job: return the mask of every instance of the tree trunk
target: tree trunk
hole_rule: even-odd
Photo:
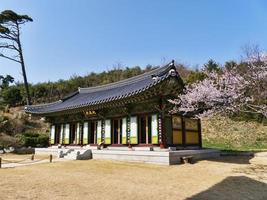
[[[29,87],[26,74],[25,65],[23,60],[23,56],[21,53],[20,57],[21,55],[21,60],[22,60],[21,64],[23,77],[24,81],[24,84],[26,92],[26,101],[27,105],[31,105],[31,99],[29,89]]]
[[[22,47],[20,42],[20,38],[19,27],[16,28],[18,28],[18,36],[17,40],[18,38],[17,44],[18,42],[19,53],[21,64],[22,69],[22,73],[24,81],[24,84],[26,92],[26,103],[27,105],[31,105],[31,99],[29,90],[29,86],[28,84],[26,72],[25,67],[23,55],[22,51]],[[16,25],[18,26],[18,24]]]

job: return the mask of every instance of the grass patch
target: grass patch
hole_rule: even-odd
[[[222,150],[227,151],[256,151],[254,152],[263,151],[267,151],[267,144],[265,143],[258,143],[246,145],[244,144],[239,145],[232,143],[226,143],[222,141],[220,144],[218,141],[211,141],[203,140],[203,147],[206,148],[210,148]]]
[[[219,116],[211,118],[202,120],[202,129],[203,147],[210,148],[214,148],[222,150],[233,151],[262,151],[267,150],[267,126],[262,123],[260,123],[253,121],[239,121],[233,120],[227,117]]]

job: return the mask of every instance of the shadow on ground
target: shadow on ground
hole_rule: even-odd
[[[217,158],[210,158],[206,160],[217,162],[229,163],[238,164],[250,164],[250,160],[254,157],[252,156],[227,156],[223,155],[225,156],[221,156]]]
[[[207,200],[207,199],[211,200],[215,199],[216,200],[266,200],[267,198],[267,184],[252,179],[245,176],[230,176],[225,179],[219,183],[213,186],[207,190],[197,194],[191,197],[187,198],[189,200]]]

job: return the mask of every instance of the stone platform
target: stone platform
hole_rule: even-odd
[[[123,161],[140,162],[156,164],[171,165],[180,163],[180,158],[186,156],[192,156],[194,160],[198,160],[205,159],[213,157],[217,157],[220,156],[220,151],[216,150],[206,149],[203,149],[199,150],[189,150],[167,151],[132,151],[104,150],[92,150],[93,159],[99,159],[118,160]]]
[[[199,160],[217,157],[221,156],[220,155],[220,151],[211,149],[184,150],[179,150],[157,149],[153,149],[153,151],[150,149],[138,149],[118,148],[106,149],[98,150],[94,148],[88,148],[84,147],[74,148],[70,147],[64,148],[60,148],[51,147],[47,148],[35,148],[35,154],[52,154],[66,159],[75,160],[80,158],[84,159],[88,159],[111,160],[115,160],[133,162],[137,162],[157,164],[167,165],[180,164],[180,158],[186,156],[192,156],[194,161]]]

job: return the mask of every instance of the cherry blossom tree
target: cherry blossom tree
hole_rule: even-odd
[[[222,68],[220,73],[213,71],[204,71],[207,77],[207,78],[202,81],[186,86],[183,94],[179,95],[177,99],[171,100],[169,101],[174,104],[173,113],[179,113],[200,118],[220,113],[235,113],[242,112],[257,113],[267,117],[267,54],[261,54],[258,56],[252,55],[244,61],[242,61],[238,64],[233,62]]]

